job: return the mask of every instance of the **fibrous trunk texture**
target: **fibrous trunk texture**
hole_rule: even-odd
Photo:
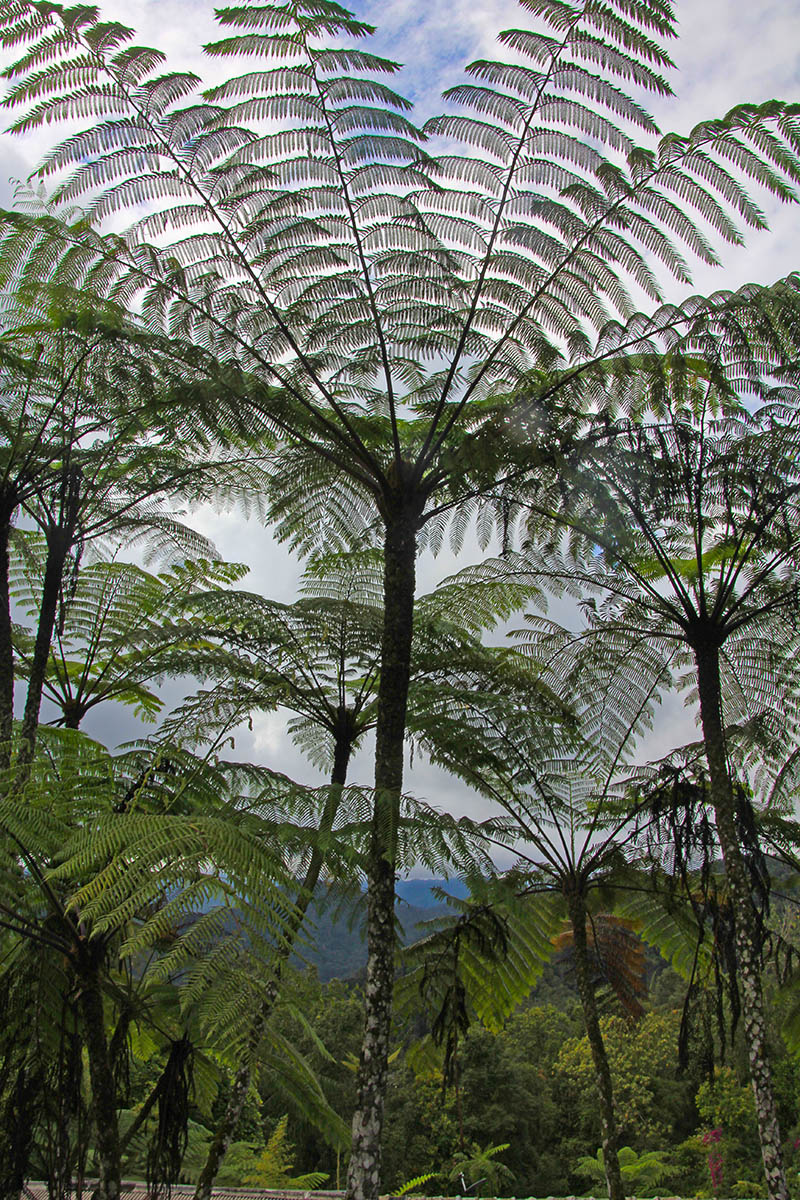
[[[117,1096],[105,1028],[102,994],[97,971],[90,966],[80,972],[80,995],[79,1002],[89,1067],[96,1138],[96,1154],[98,1170],[98,1182],[94,1192],[94,1200],[119,1200],[121,1189],[121,1161],[119,1135],[117,1120]]]
[[[736,956],[744,1027],[766,1183],[770,1200],[789,1200],[782,1154],[780,1134],[768,1056],[761,978],[761,950],[749,876],[736,829],[734,797],[731,776],[728,766],[723,723],[718,649],[714,644],[695,647],[701,718],[716,823],[734,921]]]
[[[17,760],[18,774],[16,785],[20,786],[25,782],[34,753],[44,681],[59,601],[61,596],[67,557],[74,544],[80,510],[82,475],[80,469],[67,464],[58,487],[58,517],[53,519],[46,529],[47,553],[43,581],[39,618],[30,671],[27,695],[20,736],[20,747]]]
[[[11,744],[13,725],[14,662],[13,656],[9,569],[9,547],[12,517],[16,506],[16,496],[11,493],[0,497],[0,770],[8,769],[11,759]]]
[[[63,579],[64,569],[71,542],[72,529],[51,528],[47,537],[47,551],[37,631],[31,663],[26,700],[20,735],[20,747],[17,761],[23,775],[33,759],[45,677]]]
[[[567,896],[573,939],[573,949],[579,995],[593,1062],[601,1120],[601,1140],[609,1200],[626,1200],[618,1157],[617,1130],[613,1102],[613,1090],[610,1069],[598,1017],[594,985],[587,945],[586,924],[587,914],[583,896],[576,886]]]
[[[375,795],[369,861],[368,898],[368,958],[365,991],[365,1023],[359,1065],[357,1102],[352,1124],[352,1143],[346,1194],[347,1200],[377,1200],[380,1187],[381,1143],[389,1045],[394,975],[394,918],[396,841],[403,776],[403,758],[413,625],[417,513],[401,504],[387,516],[384,550],[384,620],[376,734]]]

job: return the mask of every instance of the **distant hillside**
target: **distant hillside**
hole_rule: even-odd
[[[306,944],[295,957],[295,962],[314,967],[322,983],[337,978],[346,980],[354,979],[363,973],[367,957],[364,930],[366,911],[366,897],[363,892],[357,899],[320,886],[319,897],[309,913],[314,926],[305,930]],[[432,879],[428,880],[402,880],[396,885],[399,896],[395,912],[403,930],[402,939],[405,945],[425,936],[424,923],[452,912],[448,905],[436,899],[433,891],[439,887],[462,898],[468,891],[461,883]],[[553,963],[547,965],[526,1003],[542,1005],[551,1004],[562,1011],[570,1011],[577,1002],[569,964],[560,953]]]
[[[469,890],[466,884],[460,879],[451,880],[437,879],[409,879],[397,881],[396,892],[401,899],[409,904],[422,908],[433,906],[440,907],[442,903],[434,895],[434,889],[440,889],[454,897],[463,899],[468,896]]]
[[[315,967],[321,981],[326,982],[333,978],[348,979],[358,974],[365,966],[367,957],[364,930],[366,910],[366,894],[355,900],[321,887],[309,913],[310,927],[305,931],[306,945],[301,948],[295,960]],[[426,935],[420,924],[448,913],[448,906],[434,897],[434,889],[441,887],[452,895],[462,897],[467,896],[467,889],[461,881],[431,880],[398,880],[397,916],[402,928],[402,940],[407,944]]]

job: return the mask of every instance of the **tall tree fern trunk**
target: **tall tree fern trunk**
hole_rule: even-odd
[[[368,956],[365,992],[365,1023],[359,1065],[357,1102],[352,1124],[352,1144],[346,1191],[347,1200],[377,1200],[380,1186],[381,1142],[387,1073],[394,973],[394,920],[396,841],[403,776],[403,759],[413,626],[417,527],[420,508],[412,502],[396,501],[386,516],[384,576],[384,620],[376,733],[375,796],[369,860],[368,899]]]
[[[12,517],[16,506],[16,494],[5,490],[0,497],[0,770],[8,769],[11,759],[11,742],[13,730],[14,668],[10,596],[9,563],[9,547]]]
[[[33,757],[47,665],[62,585],[65,564],[72,541],[73,530],[53,527],[47,533],[47,550],[38,623],[31,664],[25,706],[20,734],[20,746],[17,760],[20,776],[17,781],[18,785],[23,782]]]
[[[117,1096],[105,1027],[102,993],[97,970],[90,964],[79,972],[80,993],[79,1004],[87,1053],[92,1094],[92,1106],[96,1135],[95,1147],[99,1178],[94,1194],[95,1200],[119,1200],[121,1189],[121,1161],[117,1111]]]
[[[722,713],[719,654],[716,644],[695,647],[702,728],[717,829],[734,918],[736,957],[742,1002],[744,1028],[765,1176],[770,1200],[789,1200],[782,1154],[780,1132],[768,1058],[765,1017],[761,981],[761,950],[749,876],[736,829],[733,789],[727,759]]]
[[[67,557],[74,544],[80,506],[82,475],[79,467],[67,466],[59,483],[56,509],[58,517],[49,524],[46,531],[47,553],[44,572],[39,618],[30,671],[17,763],[19,770],[17,787],[24,783],[34,754],[45,675],[62,587]]]
[[[217,1127],[195,1189],[193,1200],[210,1200],[215,1179],[241,1118],[251,1081],[253,1058],[278,996],[278,987],[283,967],[288,960],[310,903],[324,863],[324,850],[317,845],[312,852],[283,944],[278,955],[269,995],[259,1009],[251,1031],[243,1060],[235,1074],[225,1111]],[[336,739],[330,788],[319,826],[321,833],[328,833],[332,830],[338,811],[352,751],[352,736],[348,727],[340,732]],[[341,715],[346,718],[346,709]]]
[[[626,1200],[618,1157],[618,1137],[613,1102],[613,1089],[610,1069],[598,1017],[594,985],[587,945],[586,924],[587,914],[584,900],[580,891],[576,888],[567,894],[568,908],[573,937],[573,946],[579,995],[594,1068],[601,1121],[601,1140],[609,1200]]]

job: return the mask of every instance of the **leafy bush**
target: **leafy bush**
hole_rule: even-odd
[[[665,1161],[667,1156],[665,1151],[647,1151],[637,1154],[630,1146],[622,1146],[618,1152],[621,1173],[626,1190],[641,1196],[652,1194],[667,1174],[670,1165]],[[579,1173],[589,1175],[593,1181],[605,1182],[605,1170],[603,1150],[599,1148],[596,1157],[584,1156],[579,1159],[577,1168]]]

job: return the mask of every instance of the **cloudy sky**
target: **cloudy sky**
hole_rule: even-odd
[[[685,133],[700,120],[720,116],[737,103],[775,98],[800,101],[800,0],[676,0],[680,37],[673,45],[675,98],[651,106],[663,130]],[[498,29],[526,24],[524,11],[512,0],[358,0],[353,6],[360,16],[379,27],[374,50],[407,64],[395,87],[416,102],[418,122],[439,111],[440,90],[462,80],[461,65],[474,57],[495,56],[494,41]],[[221,66],[204,58],[199,47],[219,36],[210,5],[203,0],[105,0],[100,11],[137,28],[140,42],[166,50],[172,65],[194,70],[210,83],[219,79]],[[800,210],[764,201],[771,232],[751,236],[745,248],[725,251],[723,269],[698,268],[692,291],[705,292],[750,281],[770,282],[800,267]],[[203,531],[213,537],[225,558],[249,562],[253,571],[246,585],[284,601],[293,598],[299,567],[285,551],[275,545],[267,531],[245,523],[236,513],[197,513]],[[244,733],[237,750],[308,781],[316,778],[285,737],[279,716],[256,718],[253,734]],[[408,784],[420,796],[443,807],[476,813],[482,808],[462,787],[417,760]],[[4,135],[0,143],[0,204],[11,204],[11,180],[26,176],[47,142],[40,137],[25,141]],[[647,751],[654,756],[693,734],[679,699],[666,702]],[[109,711],[96,719],[93,732],[111,742],[130,736],[129,724]],[[446,553],[435,562],[423,561],[420,573],[422,589],[428,588],[457,564]],[[354,768],[360,782],[370,781],[369,752],[363,753]],[[681,298],[673,288],[669,298]]]

